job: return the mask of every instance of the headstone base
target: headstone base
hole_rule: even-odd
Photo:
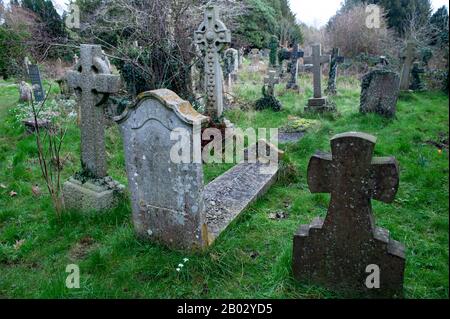
[[[353,260],[345,253],[351,250],[333,252],[332,248],[325,247],[334,247],[335,242],[340,239],[327,236],[327,232],[324,227],[324,220],[318,217],[309,225],[302,225],[294,237],[293,252],[293,271],[295,279],[304,283],[321,285],[349,297],[382,298],[403,298],[403,276],[405,265],[405,246],[399,242],[391,239],[389,231],[382,228],[376,227],[371,240],[367,242],[361,243],[361,252],[373,252],[362,254],[359,264],[349,264],[347,260]],[[372,264],[380,267],[381,277],[380,288],[370,290],[366,285],[366,280],[369,275],[366,271],[366,267]],[[359,280],[350,283],[348,278],[355,278],[354,274],[359,274]],[[333,263],[341,257],[341,264]],[[357,244],[348,241],[349,246]],[[390,271],[382,271],[388,268]]]
[[[93,180],[81,181],[73,177],[66,182],[63,187],[63,196],[66,210],[74,210],[82,212],[98,212],[107,211],[115,208],[118,204],[125,187],[112,179],[113,178],[108,177],[98,180]]]
[[[320,98],[312,98],[308,100],[308,104],[306,108],[305,109],[306,112],[332,112],[336,111],[336,108],[334,104],[329,102],[329,101],[327,97],[324,97]]]

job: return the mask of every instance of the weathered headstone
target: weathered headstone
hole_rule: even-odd
[[[220,119],[223,113],[223,78],[222,69],[220,63],[220,52],[222,52],[226,44],[231,43],[231,34],[219,17],[218,8],[212,5],[208,5],[206,9],[204,20],[195,33],[195,41],[202,53],[204,58],[204,64],[206,96],[206,114],[213,119]]]
[[[209,122],[208,118],[196,112],[188,102],[181,99],[172,91],[162,89],[141,94],[136,104],[115,119],[121,127],[124,143],[126,164],[133,211],[133,220],[137,233],[142,237],[150,240],[157,241],[174,248],[189,249],[201,248],[210,245],[231,222],[251,203],[267,190],[276,179],[278,170],[275,166],[272,171],[261,174],[260,170],[263,165],[259,162],[255,164],[245,163],[239,164],[206,186],[203,183],[203,170],[201,154],[201,134],[202,126]],[[180,152],[181,147],[188,153],[186,159]]]
[[[413,67],[411,73],[411,82],[410,89],[414,91],[421,91],[425,89],[425,86],[420,75],[425,73],[425,69],[421,66],[420,62],[414,62]]]
[[[409,90],[410,85],[411,73],[412,68],[414,60],[416,59],[416,46],[415,42],[411,41],[408,41],[407,45],[406,50],[402,57],[403,63],[400,81],[400,90],[405,91]]]
[[[239,61],[238,66],[239,64],[239,69],[242,69],[243,68],[244,58],[245,50],[242,46],[239,51]]]
[[[337,86],[336,81],[337,83],[338,66],[339,64],[344,62],[344,57],[340,55],[340,49],[338,48],[333,48],[332,50],[330,66],[329,73],[328,85],[326,91],[327,94],[333,95],[337,94]]]
[[[311,225],[302,225],[294,238],[293,267],[295,277],[299,281],[321,285],[347,295],[382,298],[402,298],[405,263],[405,249],[402,244],[391,239],[389,231],[376,227],[370,201],[373,199],[389,203],[393,202],[399,186],[399,167],[395,158],[372,158],[376,142],[375,137],[362,133],[346,133],[334,137],[331,142],[332,154],[319,152],[311,159],[308,170],[308,183],[312,193],[331,193],[331,202],[326,219],[316,218]]]
[[[396,113],[396,107],[398,99],[400,79],[397,73],[386,69],[375,69],[363,76],[361,85],[362,89],[361,93],[360,110],[361,113],[376,113],[388,117],[394,117]]]
[[[42,83],[41,75],[39,70],[38,65],[31,64],[30,66],[29,64],[29,74],[30,80],[32,84],[34,99],[37,102],[41,102],[45,100],[45,94],[44,89]]]
[[[304,58],[304,64],[312,64],[314,87],[314,97],[308,100],[308,109],[312,111],[322,111],[328,109],[328,101],[327,97],[322,96],[322,65],[326,63],[330,63],[331,56],[327,55],[322,55],[321,44],[317,44],[312,46],[312,56]]]
[[[295,90],[297,91],[299,90],[298,81],[298,59],[303,57],[304,55],[304,51],[300,50],[298,44],[294,44],[292,50],[290,57],[291,57],[291,64],[290,71],[291,75],[290,79],[287,84],[286,88],[291,90]]]
[[[230,48],[225,51],[224,76],[226,80],[229,76],[232,82],[235,82],[237,79],[237,75],[239,67],[239,63],[238,52],[236,49]]]
[[[103,107],[108,99],[109,95],[119,91],[120,77],[110,73],[109,64],[100,46],[92,45],[81,45],[81,58],[78,64],[67,75],[68,86],[76,92],[81,113],[81,156],[82,172],[65,183],[63,191],[66,208],[71,209],[100,211],[112,208],[117,204],[117,194],[122,187],[107,176],[106,154],[104,136],[105,124],[104,111]]]
[[[260,50],[255,48],[251,50],[250,54],[251,64],[249,68],[250,72],[258,72],[260,68]]]
[[[269,74],[264,78],[264,82],[266,86],[266,91],[268,95],[273,96],[274,96],[274,93],[275,85],[280,83],[280,80],[278,76],[276,71],[271,70],[267,73]]]
[[[22,82],[19,85],[19,102],[25,102],[27,103],[32,101],[32,89],[29,84],[24,81],[20,81]]]
[[[29,66],[31,63],[31,62],[28,56],[27,55],[24,59],[24,64],[26,75],[29,76]]]

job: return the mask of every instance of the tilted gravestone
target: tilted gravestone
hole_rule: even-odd
[[[68,86],[76,92],[81,114],[81,157],[82,171],[64,184],[63,192],[66,208],[84,211],[100,211],[112,208],[117,204],[117,196],[122,187],[107,176],[107,169],[105,143],[105,127],[104,106],[108,99],[110,94],[118,92],[120,84],[120,77],[110,74],[109,63],[100,46],[92,45],[80,45],[81,56],[79,63],[75,66],[73,71],[69,71],[67,75]]]
[[[223,113],[223,75],[220,63],[220,54],[223,50],[226,44],[231,43],[231,34],[219,17],[218,8],[212,5],[208,5],[206,9],[204,20],[195,33],[195,42],[202,53],[204,60],[205,83],[206,95],[206,115],[214,119],[220,119]]]
[[[303,57],[304,55],[304,51],[300,50],[299,46],[298,44],[294,44],[290,55],[291,61],[291,65],[290,70],[291,76],[287,84],[286,88],[291,90],[295,90],[297,91],[299,90],[298,81],[298,59]]]
[[[123,114],[115,118],[121,129],[124,142],[126,165],[133,210],[133,220],[137,233],[145,239],[156,241],[177,249],[197,249],[209,246],[234,219],[275,182],[278,171],[277,167],[270,167],[269,171],[259,172],[264,164],[256,163],[241,163],[206,186],[204,185],[202,164],[201,137],[202,126],[209,122],[208,118],[195,111],[189,102],[183,100],[170,90],[162,89],[141,94],[136,104],[125,110]],[[185,151],[183,155],[180,151],[181,147]]]
[[[340,55],[340,49],[338,48],[333,48],[332,50],[330,66],[329,73],[328,85],[326,91],[326,93],[332,95],[336,95],[337,93],[337,84],[338,66],[339,64],[344,62],[344,57]]]
[[[411,73],[411,80],[410,89],[414,91],[421,91],[425,90],[425,86],[420,75],[425,73],[425,69],[422,67],[420,62],[415,62],[414,61],[413,66]]]
[[[326,219],[316,218],[311,225],[303,225],[295,235],[294,240],[293,265],[294,274],[297,280],[321,285],[348,295],[385,298],[402,297],[405,262],[405,249],[402,244],[391,239],[389,231],[376,227],[370,201],[373,199],[389,203],[393,202],[399,186],[399,167],[395,158],[372,158],[377,138],[363,133],[344,133],[333,138],[331,142],[332,154],[318,152],[310,161],[308,171],[308,183],[312,193],[331,193],[331,201]]]
[[[409,90],[411,78],[411,72],[413,65],[414,60],[415,62],[416,56],[416,46],[415,42],[411,41],[408,41],[407,45],[406,50],[402,57],[403,63],[400,80],[400,90],[405,91]]]
[[[327,97],[322,96],[322,65],[326,63],[330,63],[331,56],[327,55],[322,55],[321,47],[320,43],[312,46],[312,56],[304,58],[304,64],[312,64],[313,79],[314,85],[314,97],[308,100],[308,111],[318,111],[335,110],[331,106],[329,109],[328,101]]]
[[[33,64],[28,65],[28,69],[30,80],[32,84],[34,100],[37,102],[41,102],[45,100],[45,94],[44,89],[42,84],[41,75],[38,66]]]
[[[387,117],[394,117],[396,113],[396,107],[398,99],[400,80],[398,74],[387,69],[374,69],[365,75],[362,79],[361,88],[362,86],[360,105],[360,113],[375,113]]]

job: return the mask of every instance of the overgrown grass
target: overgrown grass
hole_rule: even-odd
[[[426,141],[438,140],[440,134],[448,137],[448,96],[437,92],[403,95],[399,102],[397,120],[387,120],[375,115],[358,114],[359,84],[356,79],[339,79],[339,95],[335,99],[340,114],[333,116],[308,115],[320,120],[322,125],[318,132],[310,133],[296,145],[282,146],[286,153],[286,165],[281,179],[264,197],[243,213],[207,252],[194,254],[169,250],[159,245],[137,240],[130,219],[130,206],[128,198],[115,211],[103,214],[67,214],[60,220],[56,219],[49,199],[40,180],[33,137],[25,135],[22,128],[13,126],[13,122],[7,115],[7,110],[15,105],[18,98],[17,89],[0,82],[0,181],[6,188],[0,188],[0,297],[23,298],[298,298],[333,298],[338,296],[324,289],[302,285],[293,280],[291,272],[292,244],[293,234],[301,224],[309,223],[314,217],[326,215],[329,195],[311,195],[306,182],[306,170],[309,159],[316,150],[330,150],[329,139],[335,134],[347,131],[362,131],[378,136],[376,156],[395,155],[401,164],[401,187],[394,205],[373,202],[377,224],[390,230],[394,238],[407,246],[406,298],[448,298],[448,150],[440,151]],[[307,99],[312,94],[309,76],[303,76],[301,80],[302,94],[286,93],[281,83],[276,89],[285,108],[280,113],[232,110],[227,113],[228,118],[241,127],[283,127],[291,115],[300,116]],[[116,126],[107,129],[107,143],[109,171],[114,178],[126,184],[122,143]],[[79,169],[79,131],[75,124],[70,128],[64,152],[67,159],[64,174],[65,179]],[[260,95],[262,76],[244,73],[235,93],[244,104],[255,101]],[[81,271],[81,290],[69,290],[65,286],[67,264],[79,264]],[[219,165],[204,168],[208,182],[228,168]],[[288,213],[288,219],[277,221],[271,220],[268,214],[280,211]],[[36,198],[30,189],[39,184],[44,194]],[[184,258],[189,258],[181,272],[175,271]],[[19,194],[10,198],[11,190]]]

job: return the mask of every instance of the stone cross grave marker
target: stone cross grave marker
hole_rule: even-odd
[[[329,72],[328,87],[327,85],[326,93],[329,94],[333,95],[337,94],[337,85],[336,85],[338,70],[338,65],[344,62],[344,57],[340,55],[340,49],[338,48],[333,48],[332,50],[330,67]]]
[[[405,262],[405,249],[402,244],[391,239],[389,231],[376,227],[371,204],[372,199],[390,203],[394,201],[399,185],[399,167],[395,158],[372,158],[377,139],[369,134],[351,132],[335,136],[331,141],[332,154],[318,152],[310,161],[308,171],[308,184],[312,193],[331,193],[331,201],[326,219],[316,218],[311,225],[303,225],[295,235],[294,242],[293,266],[295,278],[301,281],[318,284],[346,294],[362,295],[366,297],[402,297]],[[371,273],[376,275],[371,278]]]
[[[137,233],[145,239],[160,242],[170,247],[180,249],[196,249],[209,246],[232,221],[275,182],[278,174],[278,167],[257,163],[240,163],[208,185],[204,185],[201,142],[202,128],[209,123],[209,119],[195,111],[189,102],[183,100],[170,90],[162,89],[141,94],[136,104],[126,109],[123,114],[115,118],[121,129],[124,143],[126,165],[132,204],[134,225]],[[275,148],[261,142],[261,149]]]
[[[40,102],[44,101],[45,97],[45,94],[44,89],[42,83],[40,71],[38,67],[38,65],[32,64],[30,65],[29,66],[29,74],[30,80],[32,84],[34,99],[36,102]]]
[[[298,59],[304,57],[304,51],[300,50],[299,46],[298,44],[294,44],[292,51],[290,55],[291,61],[291,67],[290,69],[291,77],[287,84],[287,89],[295,90],[299,90],[298,81],[298,70],[299,72],[298,63]]]
[[[266,84],[267,90],[268,95],[273,96],[274,96],[274,93],[275,85],[280,83],[280,80],[278,76],[277,77],[277,72],[273,70],[269,70],[268,74],[264,79],[264,83]]]
[[[94,45],[80,45],[80,60],[73,70],[68,72],[67,77],[68,86],[76,92],[80,107],[81,117],[81,150],[82,176],[90,180],[107,180],[107,166],[105,144],[105,123],[103,107],[110,95],[119,91],[121,77],[111,74],[108,61],[100,46]],[[83,205],[89,203],[96,210],[111,208],[112,193],[110,192],[115,183],[105,190],[101,185],[96,185],[87,191],[84,190],[85,185],[74,177],[65,184],[64,194],[66,205],[84,210],[89,208]],[[103,195],[107,197],[104,203],[101,199]]]
[[[414,60],[416,59],[416,46],[415,42],[411,41],[408,41],[405,54],[402,56],[403,62],[401,77],[400,86],[400,90],[405,91],[409,90],[410,84],[411,72]]]
[[[205,12],[204,20],[195,33],[195,41],[202,53],[204,58],[204,64],[206,95],[206,114],[213,119],[217,119],[221,117],[223,113],[223,78],[222,69],[220,63],[220,54],[226,45],[231,43],[231,33],[226,27],[224,23],[220,20],[218,8],[212,5],[208,5]]]
[[[308,106],[311,110],[323,108],[327,105],[327,98],[322,96],[322,65],[326,63],[330,63],[331,58],[330,55],[322,55],[321,44],[317,44],[312,46],[312,55],[304,58],[304,64],[313,64],[312,70],[313,74],[314,88],[314,97],[308,100]]]

